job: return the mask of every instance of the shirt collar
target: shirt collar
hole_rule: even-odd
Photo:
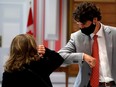
[[[102,37],[103,35],[103,25],[100,23],[101,26],[99,30],[96,34],[97,36],[98,34],[98,37]],[[89,35],[91,36],[89,37],[93,38],[94,35],[96,35],[93,33]]]

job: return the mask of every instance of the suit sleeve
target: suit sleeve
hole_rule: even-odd
[[[75,33],[73,34],[71,34],[71,38],[70,39],[66,45],[66,46],[59,50],[58,53],[65,59],[64,63],[67,64],[78,63],[82,63],[83,59],[83,53],[82,52],[78,52],[79,47],[80,49],[80,45],[79,44],[81,43],[74,43],[76,42],[74,41],[79,39],[76,37],[74,36],[76,36]],[[79,41],[75,41],[77,42],[79,42]]]
[[[50,74],[62,64],[64,60],[61,55],[58,55],[60,54],[56,52],[56,51],[48,49],[47,47],[46,50],[43,60],[44,60],[43,64],[44,62],[43,66],[44,64],[43,68],[44,67],[46,72]]]

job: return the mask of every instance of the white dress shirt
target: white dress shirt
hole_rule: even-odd
[[[103,26],[101,23],[101,28],[100,29],[97,33],[96,35],[98,35],[98,39],[97,37],[98,41],[99,51],[99,59],[100,63],[99,70],[100,75],[99,78],[99,82],[108,82],[113,81],[113,79],[111,75],[111,70],[109,64],[107,53],[108,48],[107,50],[106,47],[106,43],[103,31]],[[93,38],[94,34],[91,34],[91,38]],[[92,42],[93,44],[93,41]]]

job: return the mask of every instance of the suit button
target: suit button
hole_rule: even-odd
[[[87,74],[90,76],[90,73]]]

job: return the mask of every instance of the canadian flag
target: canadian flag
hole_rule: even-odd
[[[33,21],[32,10],[30,6],[28,17],[27,26],[27,33],[33,35],[35,37],[34,22]]]

